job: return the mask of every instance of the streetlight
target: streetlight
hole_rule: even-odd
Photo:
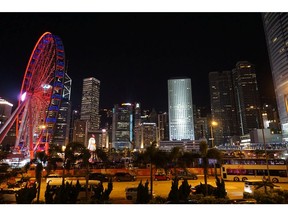
[[[219,124],[217,122],[213,120],[211,123],[211,128],[210,126],[211,132],[211,142],[212,140],[211,144],[212,144],[211,146],[213,149],[214,145],[214,141],[213,130],[213,126],[217,126]]]

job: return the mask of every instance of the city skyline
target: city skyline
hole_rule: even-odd
[[[1,74],[14,75],[1,78],[0,97],[14,104],[15,108],[25,70],[33,48],[41,34],[48,31],[59,36],[63,41],[68,68],[67,72],[72,80],[71,98],[73,107],[80,109],[83,78],[94,77],[101,82],[100,93],[100,108],[112,108],[114,104],[125,102],[140,102],[143,108],[154,108],[158,111],[168,111],[167,80],[174,77],[185,76],[191,79],[193,104],[200,106],[210,106],[209,93],[208,73],[215,71],[232,70],[238,61],[248,61],[255,65],[258,83],[261,97],[274,97],[274,90],[261,17],[261,13],[32,13],[0,13],[2,30],[0,50],[1,58]]]

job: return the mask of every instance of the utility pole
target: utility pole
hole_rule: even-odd
[[[264,128],[262,128],[263,143],[264,144],[265,156],[267,169],[268,179],[270,183],[270,174],[268,162],[268,158],[266,144],[264,133]]]

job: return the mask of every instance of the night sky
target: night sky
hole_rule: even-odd
[[[30,56],[37,41],[42,34],[47,31],[59,36],[64,43],[66,58],[68,62],[68,73],[72,80],[72,101],[74,109],[81,104],[82,84],[83,78],[94,77],[101,81],[100,98],[100,108],[112,108],[114,104],[125,102],[140,102],[143,108],[149,109],[154,108],[158,111],[168,111],[167,80],[172,77],[186,76],[192,79],[192,86],[193,104],[200,106],[210,106],[208,73],[212,71],[232,70],[237,62],[246,60],[256,65],[257,77],[261,98],[274,98],[273,85],[262,22],[260,13],[199,13],[195,12],[191,13],[87,13],[2,13],[0,15],[0,70],[1,74],[0,85],[0,96],[16,105],[26,67]]]

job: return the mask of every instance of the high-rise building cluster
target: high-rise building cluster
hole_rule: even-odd
[[[240,61],[242,62],[237,62],[236,67],[230,71],[214,72],[209,72],[209,80],[211,100],[211,117],[213,121],[217,122],[217,126],[214,130],[214,134],[215,144],[227,144],[233,141],[232,137],[237,138],[244,135],[249,133],[254,129],[258,129],[263,128],[263,126],[261,115],[261,107],[255,69],[254,65],[246,61]]]
[[[284,142],[288,140],[288,53],[288,13],[263,13],[263,24],[265,32],[277,102],[277,107],[267,103],[261,103],[258,88],[255,65],[247,61],[238,61],[233,68],[209,72],[210,107],[199,107],[193,104],[191,79],[186,77],[171,78],[167,80],[168,105],[167,111],[143,110],[141,106],[141,101],[131,102],[124,101],[120,104],[116,104],[112,107],[100,109],[100,80],[94,77],[83,78],[81,106],[80,110],[72,110],[71,95],[72,80],[66,72],[63,94],[53,137],[50,141],[63,147],[70,142],[79,142],[88,147],[88,143],[93,139],[97,148],[113,149],[118,150],[129,149],[142,150],[153,144],[166,149],[174,145],[185,146],[194,150],[197,140],[207,139],[211,146],[240,144],[248,135],[259,134],[259,130],[266,130],[265,134],[282,134]],[[4,123],[11,114],[12,104],[0,98],[0,128]],[[250,140],[259,140],[255,137]]]
[[[270,62],[270,64],[274,85],[277,104],[283,138],[283,140],[288,141],[288,78],[288,13],[263,13],[262,15],[263,23]]]

